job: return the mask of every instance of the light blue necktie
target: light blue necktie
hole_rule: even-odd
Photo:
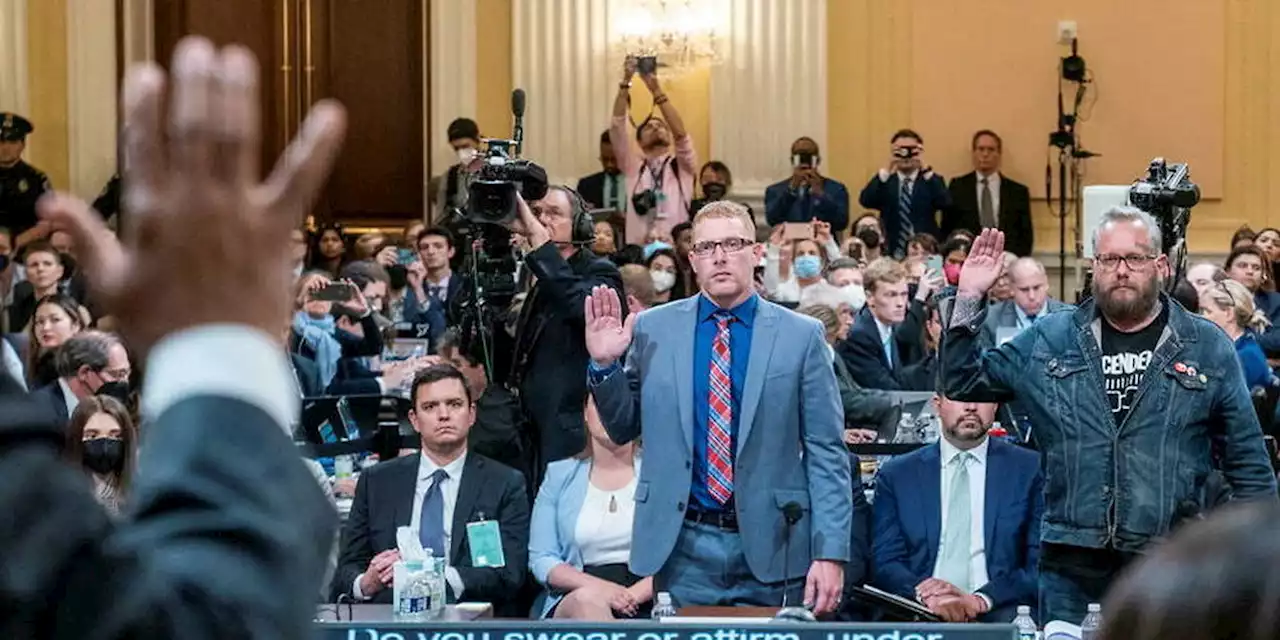
[[[424,549],[431,549],[433,555],[440,557],[448,555],[444,542],[445,535],[444,526],[444,501],[441,485],[449,477],[445,469],[437,469],[429,478],[430,484],[421,504],[419,524],[419,539]]]
[[[968,467],[973,458],[972,454],[966,451],[955,455],[950,464],[952,477],[947,508],[946,529],[943,533],[941,553],[937,577],[967,592],[970,588],[970,578],[972,507]]]

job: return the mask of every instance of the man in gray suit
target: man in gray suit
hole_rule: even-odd
[[[622,318],[622,306],[615,291],[597,286],[586,304],[586,341],[592,359],[588,382],[610,437],[621,444],[643,436],[647,455],[637,487],[631,566],[635,574],[655,576],[655,590],[670,592],[677,605],[780,605],[786,599],[798,605],[799,577],[807,572],[802,600],[818,614],[834,610],[840,601],[844,566],[850,558],[852,495],[848,455],[842,443],[843,418],[831,357],[819,323],[760,298],[753,289],[753,271],[762,256],[751,217],[743,206],[722,201],[707,205],[694,217],[691,262],[703,289],[700,295]]]
[[[1024,257],[1016,260],[1009,267],[1010,281],[1014,294],[1012,299],[991,305],[982,332],[984,341],[991,346],[997,346],[1011,339],[1042,316],[1061,310],[1074,308],[1073,306],[1048,296],[1048,280],[1044,266],[1034,258]]]

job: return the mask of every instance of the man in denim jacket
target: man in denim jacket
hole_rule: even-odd
[[[1028,411],[1042,455],[1046,501],[1041,533],[1039,619],[1080,622],[1089,602],[1100,602],[1113,579],[1148,543],[1165,537],[1175,524],[1212,506],[1209,486],[1219,470],[1235,499],[1276,499],[1276,479],[1266,457],[1262,434],[1230,340],[1213,323],[1193,315],[1161,293],[1160,282],[1171,274],[1157,222],[1145,212],[1126,206],[1107,211],[1094,233],[1093,298],[1076,309],[1051,313],[1001,347],[984,351],[979,336],[985,315],[986,293],[1001,273],[1002,233],[985,229],[974,244],[960,276],[956,302],[943,345],[941,360],[946,396],[962,401],[1005,402],[1015,399]]]

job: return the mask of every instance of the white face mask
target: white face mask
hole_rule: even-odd
[[[650,274],[654,284],[655,290],[659,293],[663,293],[669,290],[674,286],[676,279],[675,274],[664,270],[651,270]]]
[[[463,148],[457,149],[456,153],[460,164],[467,165],[471,163],[478,155],[478,150],[474,148]]]
[[[848,284],[838,288],[845,302],[855,310],[861,309],[865,305],[866,299],[864,287],[857,284]]]

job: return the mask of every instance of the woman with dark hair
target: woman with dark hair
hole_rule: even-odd
[[[327,223],[319,228],[314,236],[314,246],[311,252],[311,262],[307,270],[320,270],[328,273],[330,277],[338,277],[342,268],[348,260],[348,249],[343,227],[336,223]]]
[[[1273,284],[1280,280],[1280,230],[1268,227],[1259,231],[1254,241],[1254,245],[1261,249],[1269,261],[1271,280]]]
[[[1280,570],[1280,535],[1280,509],[1273,500],[1226,506],[1206,520],[1190,524],[1132,568],[1111,588],[1103,608],[1102,640],[1221,640],[1274,640],[1280,637]]]
[[[943,244],[939,252],[943,258],[943,268],[947,283],[953,286],[958,284],[960,270],[968,256],[973,240],[962,235],[953,235],[953,237]]]
[[[82,466],[93,480],[96,499],[114,515],[118,515],[127,496],[131,478],[134,471],[138,438],[134,422],[123,404],[114,398],[105,396],[90,396],[80,401],[70,419],[65,450],[66,459],[77,466]]]
[[[654,306],[674,300],[682,299],[687,296],[684,288],[685,276],[673,249],[658,249],[645,262],[645,266],[649,269],[655,291]]]
[[[620,248],[618,228],[613,223],[608,220],[596,220],[594,223],[594,240],[591,248],[592,252],[598,256],[607,258],[611,258]]]
[[[1253,245],[1257,235],[1248,225],[1242,225],[1233,235],[1230,242],[1230,248],[1233,250],[1246,246]]]
[[[58,347],[91,324],[87,311],[71,296],[64,294],[54,294],[43,298],[36,304],[33,317],[27,328],[28,346],[26,374],[30,389],[36,389],[55,382],[58,377],[54,366],[53,357]]]
[[[938,254],[938,243],[936,239],[933,235],[926,233],[917,233],[909,239],[907,250],[907,259],[915,258],[925,260],[930,256]]]

